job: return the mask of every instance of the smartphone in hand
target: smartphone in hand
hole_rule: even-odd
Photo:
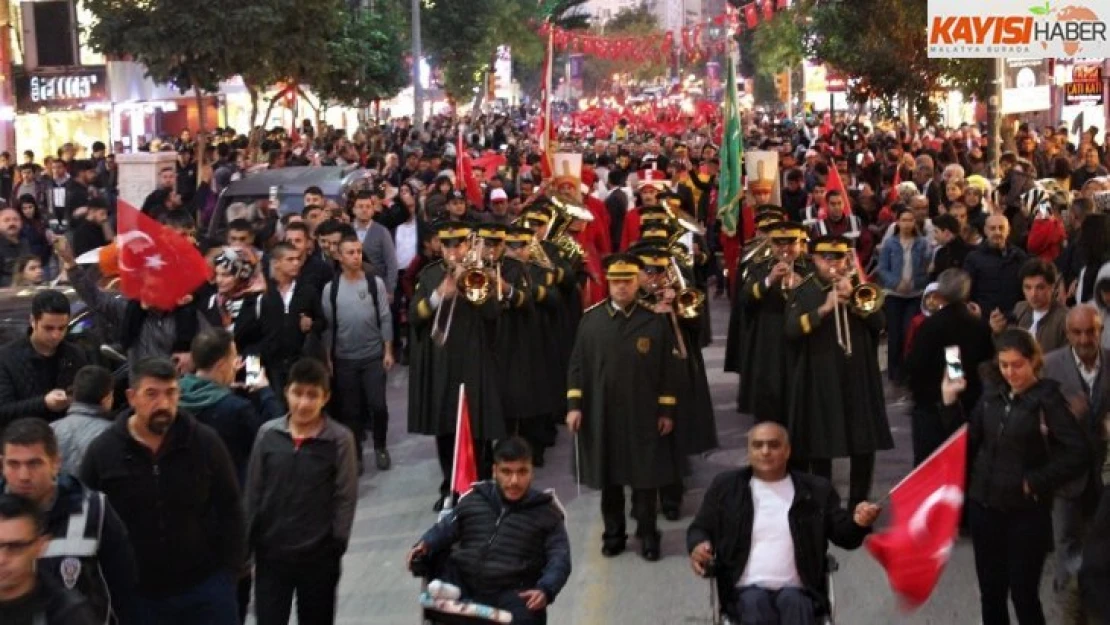
[[[947,378],[954,381],[964,378],[964,373],[961,358],[959,345],[953,345],[945,347],[945,366]]]

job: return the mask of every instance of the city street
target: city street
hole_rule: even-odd
[[[694,461],[681,521],[672,523],[659,519],[663,537],[663,558],[657,563],[647,563],[638,555],[639,543],[632,539],[624,555],[610,560],[600,554],[601,521],[598,492],[583,489],[579,496],[572,478],[573,443],[563,429],[558,447],[547,454],[547,466],[537,471],[535,486],[555,489],[567,511],[574,569],[568,584],[548,612],[551,625],[624,624],[675,625],[711,622],[709,583],[692,575],[684,547],[686,529],[704,490],[716,473],[744,462],[744,435],[752,420],[735,412],[736,375],[721,372],[728,312],[725,300],[713,300],[714,343],[705,351],[722,449]],[[360,499],[350,548],[345,559],[339,604],[339,623],[354,624],[408,625],[420,622],[417,600],[419,582],[404,571],[405,552],[436,518],[431,508],[440,478],[432,438],[406,434],[407,370],[397,369],[390,380],[389,405],[391,412],[390,446],[395,466],[391,472],[377,473],[370,462],[360,485]],[[841,565],[835,577],[837,623],[851,625],[958,625],[979,623],[978,597],[970,540],[961,539],[931,601],[914,614],[902,614],[878,564],[863,549],[853,552],[834,551]],[[908,403],[889,403],[888,409],[897,449],[879,455],[872,498],[877,499],[909,471],[911,460]],[[1049,623],[1058,622],[1058,612],[1052,602],[1048,572],[1041,593]],[[839,491],[846,493],[846,466],[835,467]]]

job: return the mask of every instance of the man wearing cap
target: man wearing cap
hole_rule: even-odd
[[[790,301],[812,269],[804,252],[806,237],[805,227],[796,222],[780,221],[764,227],[771,249],[769,260],[752,266],[742,287],[737,294],[738,305],[747,321],[740,372],[739,411],[754,415],[756,422],[771,420],[785,425],[787,421],[793,357],[784,333],[786,315]]]
[[[657,169],[645,169],[639,173],[637,189],[639,200],[637,207],[628,211],[625,215],[620,246],[620,250],[627,250],[631,244],[637,240],[640,229],[641,215],[645,212],[660,207],[658,195],[669,190],[669,186],[665,171]]]
[[[632,487],[633,511],[644,559],[655,562],[660,556],[660,536],[656,527],[658,488],[680,481],[679,457],[672,434],[676,404],[674,385],[679,376],[672,331],[663,317],[637,301],[641,261],[636,256],[621,253],[606,258],[605,267],[610,297],[585,313],[574,343],[567,376],[567,428],[581,436],[578,481],[602,491],[601,504],[604,526],[602,554],[611,558],[622,553],[626,544],[624,487]]]
[[[487,222],[506,225],[513,219],[508,210],[509,206],[509,197],[505,190],[501,188],[495,188],[490,191],[489,200],[489,211],[484,215]]]
[[[784,214],[773,205],[756,207],[755,228],[755,236],[745,244],[742,255],[739,259],[737,270],[739,277],[737,284],[738,290],[749,274],[757,267],[772,260],[770,242],[766,232],[769,227],[785,219]],[[731,297],[732,306],[727,333],[724,370],[731,373],[740,373],[744,354],[744,347],[749,320],[745,318],[745,307],[737,294]]]
[[[680,349],[676,343],[681,373],[675,384],[677,403],[676,425],[674,435],[684,474],[689,472],[684,456],[703,453],[718,446],[715,416],[700,343],[701,325],[698,318],[704,314],[704,304],[698,307],[699,316],[692,319],[676,315],[677,285],[673,283],[672,265],[684,274],[687,284],[691,284],[689,268],[678,264],[666,246],[667,239],[665,231],[645,229],[643,238],[631,249],[644,265],[640,273],[641,301],[657,313],[664,316],[676,339],[682,341]],[[660,500],[663,517],[673,521],[679,519],[684,487],[681,480],[660,488]]]
[[[815,272],[797,288],[786,317],[785,333],[797,352],[797,360],[793,370],[793,383],[789,424],[793,449],[799,467],[809,466],[809,471],[830,480],[832,458],[851,457],[849,511],[867,499],[872,481],[876,451],[892,449],[893,443],[886,414],[881,375],[877,359],[877,346],[885,317],[877,311],[862,311],[850,303],[853,283],[847,276],[852,263],[850,242],[845,237],[827,236],[815,240],[811,250]],[[840,315],[839,325],[834,315]]]
[[[548,344],[546,312],[540,308],[548,302],[548,289],[553,281],[552,275],[530,261],[529,245],[533,237],[531,230],[521,226],[510,226],[504,229],[504,252],[500,259],[502,280],[513,286],[513,296],[503,302],[503,310],[497,328],[497,348],[500,364],[503,369],[503,391],[508,431],[527,440],[533,450],[533,462],[543,466],[544,449],[554,444],[551,417],[562,410],[563,399],[554,396],[552,378],[564,376],[564,370],[557,370],[547,362],[555,350]]]
[[[449,494],[460,384],[465,384],[472,433],[478,458],[479,477],[488,477],[491,459],[487,448],[488,442],[505,436],[505,423],[496,354],[495,331],[504,301],[512,299],[513,293],[499,286],[492,277],[490,295],[483,303],[475,303],[465,297],[456,282],[465,270],[475,268],[466,264],[472,228],[464,223],[450,221],[437,226],[444,259],[430,263],[421,271],[409,313],[411,338],[408,429],[411,433],[435,436],[439,461],[444,478],[440,487],[435,509],[442,507],[444,498]]]

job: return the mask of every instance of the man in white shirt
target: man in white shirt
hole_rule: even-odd
[[[840,507],[839,495],[827,479],[787,470],[791,446],[786,428],[768,420],[753,427],[747,436],[750,467],[725,472],[714,479],[686,536],[694,573],[715,575],[726,614],[742,625],[814,625],[818,616],[829,612],[825,562],[829,541],[845,549],[858,549],[882,509],[877,505],[862,501],[852,514]]]

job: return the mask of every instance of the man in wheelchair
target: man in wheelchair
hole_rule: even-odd
[[[546,623],[546,608],[563,588],[571,572],[570,546],[565,526],[565,512],[552,492],[541,492],[530,487],[533,476],[532,452],[525,440],[515,437],[498,442],[493,452],[493,481],[479,482],[461,498],[454,510],[424,534],[408,555],[408,567],[414,574],[458,587],[462,599],[510,612],[513,625],[541,625]]]
[[[882,508],[867,502],[860,503],[852,514],[841,508],[837,491],[827,479],[787,469],[791,449],[787,430],[776,422],[761,422],[748,433],[749,467],[718,474],[706,493],[700,508],[686,535],[693,571],[700,576],[714,576],[725,614],[740,625],[813,625],[830,611],[826,574],[826,553],[829,541],[845,549],[858,549]]]

